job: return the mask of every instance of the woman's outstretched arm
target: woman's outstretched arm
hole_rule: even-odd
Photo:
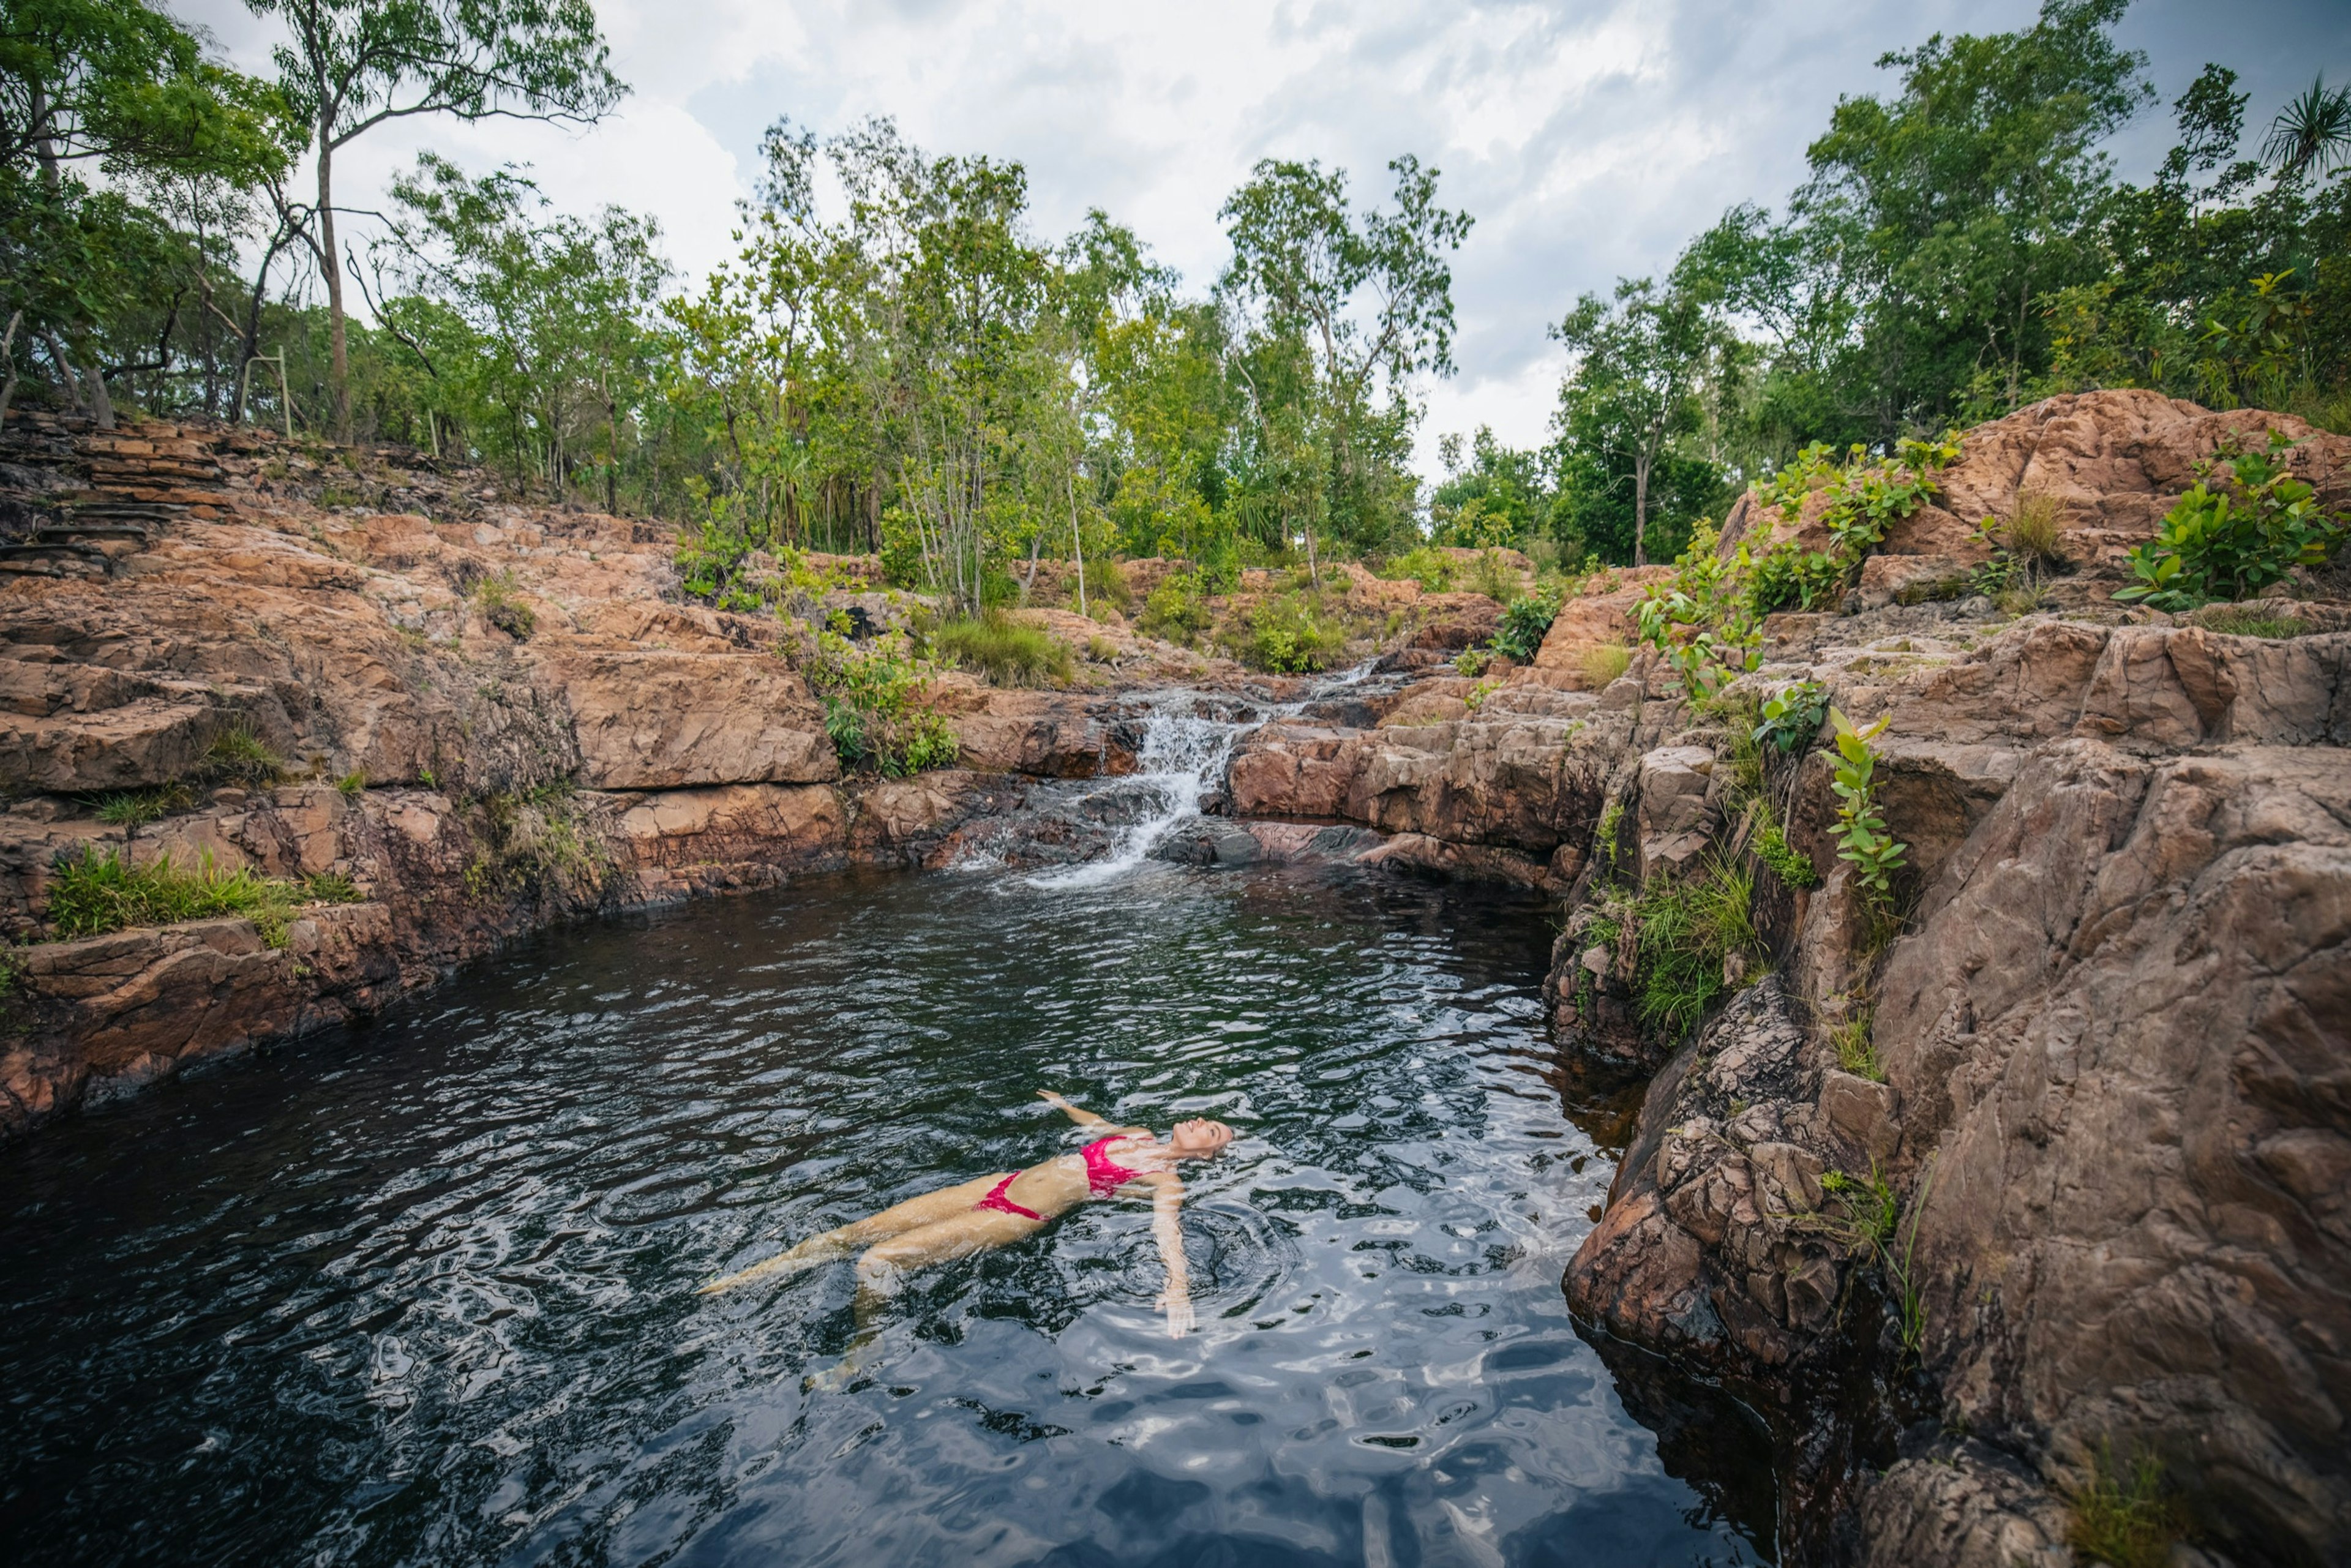
[[[1056,1092],[1049,1090],[1040,1090],[1039,1096],[1071,1117],[1081,1127],[1100,1127],[1115,1132],[1132,1134],[1150,1135],[1149,1129],[1118,1125],[1099,1115],[1074,1105]]]
[[[1179,1218],[1185,1190],[1180,1180],[1170,1172],[1157,1171],[1144,1175],[1155,1188],[1153,1231],[1166,1276],[1166,1287],[1156,1303],[1165,1313],[1169,1337],[1180,1337],[1196,1327],[1189,1294],[1188,1266],[1183,1247]]]

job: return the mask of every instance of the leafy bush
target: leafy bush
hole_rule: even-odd
[[[164,856],[140,865],[116,851],[89,851],[58,863],[49,887],[48,919],[59,936],[66,939],[99,935],[126,927],[233,915],[251,918],[269,946],[283,947],[291,916],[306,903],[357,901],[358,894],[346,878],[327,875],[300,883],[263,877],[246,868],[228,873],[217,871],[208,852],[193,870],[183,870]]]
[[[1753,739],[1786,754],[1807,748],[1816,735],[1829,706],[1825,689],[1817,683],[1799,680],[1782,686],[1763,701],[1760,721],[1751,731]]]
[[[1753,883],[1742,867],[1711,859],[1697,874],[1682,881],[1655,883],[1635,906],[1639,960],[1636,1009],[1642,1022],[1663,1039],[1677,1040],[1700,1020],[1707,1008],[1724,988],[1724,961],[1732,953],[1750,950],[1757,943],[1750,910]]]
[[[1382,568],[1382,576],[1389,580],[1415,580],[1426,592],[1450,592],[1459,577],[1459,567],[1455,558],[1433,546],[1423,545],[1403,554],[1390,558]]]
[[[2351,533],[2351,517],[2331,516],[2319,509],[2312,486],[2292,476],[2284,456],[2297,443],[2272,430],[2266,453],[2246,453],[2231,432],[2212,456],[2195,465],[2197,481],[2166,516],[2154,541],[2134,548],[2127,558],[2136,580],[2113,595],[2117,601],[2142,601],[2160,611],[2185,612],[2215,601],[2245,601],[2284,578],[2296,567],[2324,564]]]
[[[194,776],[208,783],[232,783],[249,788],[266,787],[277,782],[282,775],[283,763],[245,718],[236,718],[216,733],[205,755],[197,765]]]
[[[1557,615],[1558,603],[1540,597],[1531,596],[1517,599],[1507,604],[1490,644],[1493,651],[1522,661],[1534,658]]]
[[[1013,620],[1000,612],[992,612],[978,617],[950,620],[930,635],[933,652],[955,665],[982,674],[990,683],[1002,686],[1039,686],[1050,680],[1069,681],[1074,674],[1070,649],[1043,630]]]
[[[1482,551],[1470,565],[1468,575],[1468,585],[1470,591],[1485,595],[1507,609],[1518,602],[1522,591],[1520,572],[1496,549],[1489,549]],[[1547,614],[1544,622],[1547,628],[1549,618]]]
[[[1313,604],[1303,596],[1286,596],[1261,603],[1249,614],[1247,632],[1237,650],[1245,664],[1273,673],[1296,674],[1326,669],[1345,643],[1343,631],[1323,620]]]
[[[886,777],[904,777],[930,768],[953,766],[958,745],[944,716],[922,705],[929,685],[929,669],[909,656],[904,634],[894,632],[878,640],[871,651],[859,649],[838,632],[828,629],[818,633],[813,647],[800,659],[801,669],[825,706],[827,733],[845,768],[869,764]]]
[[[1600,643],[1588,648],[1583,656],[1582,670],[1587,687],[1599,691],[1624,675],[1629,668],[1632,650],[1620,643]]]
[[[1824,552],[1805,550],[1793,539],[1782,542],[1753,560],[1747,589],[1747,609],[1756,617],[1793,607],[1807,610],[1834,600],[1842,592],[1847,564],[1836,556]]]
[[[1891,894],[1890,873],[1901,864],[1907,846],[1892,839],[1876,808],[1874,774],[1876,757],[1870,745],[1886,728],[1891,716],[1882,716],[1865,729],[1856,728],[1837,708],[1830,708],[1840,760],[1831,787],[1842,802],[1834,835],[1840,846],[1837,855],[1856,867],[1856,881],[1867,895],[1881,904]]]
[[[1195,573],[1186,572],[1168,575],[1148,596],[1138,625],[1148,634],[1185,644],[1208,628],[1212,619],[1199,578]]]

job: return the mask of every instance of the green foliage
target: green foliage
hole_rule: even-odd
[[[1792,889],[1809,889],[1818,886],[1820,880],[1810,860],[1787,842],[1782,826],[1769,803],[1759,797],[1752,806],[1759,817],[1752,840],[1755,855],[1782,884]]]
[[[1749,952],[1757,946],[1751,914],[1752,883],[1742,867],[1710,859],[1696,874],[1683,880],[1656,882],[1643,893],[1634,910],[1639,957],[1636,1011],[1642,1022],[1662,1040],[1678,1040],[1698,1022],[1709,1004],[1724,990],[1725,960],[1730,954]]]
[[[1496,549],[1485,549],[1470,564],[1466,583],[1470,591],[1482,594],[1508,609],[1519,601],[1522,592],[1520,572]]]
[[[885,777],[906,777],[926,769],[953,766],[958,745],[944,716],[925,706],[931,672],[909,653],[904,635],[893,632],[877,640],[871,649],[862,650],[833,631],[818,632],[813,645],[801,657],[800,668],[825,706],[827,731],[844,767],[871,766]]]
[[[2070,1496],[2071,1518],[2067,1540],[2082,1561],[2112,1568],[2162,1568],[2172,1561],[2172,1545],[2185,1537],[2185,1521],[2178,1502],[2168,1491],[2162,1464],[2151,1455],[2144,1455],[2126,1468],[2118,1465],[2111,1448],[2103,1444],[2093,1455],[2088,1482]]]
[[[290,920],[305,903],[355,901],[358,895],[347,878],[317,876],[301,883],[263,877],[245,867],[232,873],[218,872],[208,851],[193,869],[182,870],[166,856],[138,864],[117,851],[89,849],[58,862],[49,885],[47,917],[59,938],[68,939],[95,936],[131,926],[239,915],[253,919],[269,947],[283,947]]]
[[[1510,601],[1505,609],[1490,644],[1495,652],[1523,662],[1534,658],[1558,613],[1558,604],[1543,595],[1531,595]]]
[[[1869,1176],[1860,1179],[1834,1169],[1824,1173],[1820,1182],[1824,1191],[1837,1199],[1844,1214],[1836,1233],[1847,1244],[1874,1256],[1881,1255],[1886,1243],[1894,1239],[1900,1214],[1900,1203],[1874,1162]]]
[[[1445,549],[1430,545],[1422,545],[1405,552],[1390,558],[1380,567],[1382,576],[1389,580],[1416,580],[1426,592],[1452,591],[1461,573],[1458,560]]]
[[[1792,608],[1809,611],[1833,601],[1842,593],[1847,571],[1846,562],[1836,553],[1806,550],[1792,538],[1781,543],[1752,560],[1748,578],[1747,610],[1757,617]]]
[[[1543,453],[1506,448],[1496,440],[1490,428],[1481,425],[1474,434],[1466,461],[1458,434],[1441,437],[1438,451],[1447,476],[1434,487],[1428,503],[1434,544],[1471,549],[1529,546],[1552,507],[1552,485]]]
[[[2128,559],[2136,580],[2114,595],[2117,601],[2141,601],[2157,609],[2184,612],[2215,601],[2240,601],[2255,597],[2301,566],[2323,565],[2351,534],[2351,515],[2331,516],[2318,507],[2313,487],[2292,476],[2285,455],[2297,443],[2273,429],[2266,452],[2248,453],[2231,432],[2213,455],[2196,464],[2197,482],[2167,514],[2154,540],[2131,549]]]
[[[1865,728],[1856,728],[1838,709],[1829,709],[1839,758],[1831,788],[1841,802],[1833,836],[1839,845],[1838,856],[1855,866],[1855,881],[1866,897],[1882,905],[1891,895],[1890,873],[1900,866],[1907,846],[1892,839],[1876,810],[1875,771],[1876,758],[1870,743],[1885,731],[1891,716],[1884,716]]]
[[[336,786],[340,793],[347,799],[355,800],[363,795],[367,787],[367,780],[364,772],[354,769],[339,779]]]
[[[1617,870],[1620,854],[1618,837],[1625,813],[1624,802],[1621,797],[1613,797],[1608,800],[1595,826],[1594,840],[1597,852],[1606,857],[1611,876]]]
[[[1138,626],[1149,635],[1186,644],[1209,627],[1213,619],[1200,578],[1194,572],[1170,573],[1147,597]]]
[[[510,569],[476,580],[470,595],[482,611],[486,621],[518,642],[528,640],[536,627],[535,612],[517,595],[515,576]]]
[[[1001,686],[1036,686],[1050,682],[1066,683],[1074,675],[1073,661],[1068,647],[1041,629],[1018,622],[1000,612],[991,612],[979,616],[952,619],[929,635],[933,653],[953,665],[979,673],[992,684]]]
[[[1325,670],[1343,649],[1346,640],[1343,630],[1325,617],[1312,596],[1293,593],[1264,601],[1248,613],[1246,632],[1238,639],[1236,652],[1242,662],[1255,668],[1283,674]]]
[[[195,800],[192,790],[184,784],[175,783],[141,789],[110,793],[98,800],[96,815],[101,823],[133,830],[173,813],[193,809]]]
[[[275,784],[283,775],[283,763],[246,720],[236,717],[217,731],[208,749],[195,769],[196,777],[208,783],[230,783],[249,788],[258,788]]]
[[[1827,692],[1819,683],[1801,679],[1778,687],[1761,703],[1759,720],[1750,732],[1753,740],[1787,755],[1807,748],[1817,735],[1829,706]]]

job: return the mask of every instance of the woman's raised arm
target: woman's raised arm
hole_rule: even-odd
[[[1149,1135],[1149,1129],[1117,1126],[1102,1117],[1076,1106],[1059,1094],[1050,1090],[1040,1090],[1039,1096],[1065,1113],[1081,1127],[1101,1127],[1116,1132]]]

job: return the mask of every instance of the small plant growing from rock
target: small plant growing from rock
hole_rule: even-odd
[[[249,788],[265,787],[277,782],[283,772],[283,762],[246,719],[236,718],[216,733],[205,755],[194,771],[206,783],[229,783]]]
[[[2215,601],[2244,601],[2286,578],[2296,567],[2324,564],[2351,534],[2351,519],[2320,510],[2312,486],[2291,476],[2287,455],[2298,443],[2273,430],[2266,452],[2246,453],[2233,432],[2225,436],[2213,455],[2195,465],[2197,481],[2166,516],[2155,539],[2130,550],[2128,559],[2136,581],[2113,595],[2118,601],[2140,601],[2160,611],[2185,612]]]
[[[1785,755],[1808,747],[1817,734],[1829,705],[1825,689],[1816,682],[1801,680],[1783,685],[1764,700],[1751,735],[1756,742],[1771,747]]]
[[[57,936],[68,939],[96,936],[134,925],[154,925],[238,915],[253,920],[269,947],[284,947],[292,915],[307,902],[355,902],[358,894],[344,877],[313,878],[303,883],[261,876],[246,867],[228,873],[218,871],[209,852],[191,869],[183,869],[164,856],[139,864],[119,852],[89,850],[59,862],[49,888],[47,917]]]
[[[1829,709],[1840,760],[1831,787],[1842,803],[1833,835],[1838,843],[1838,857],[1855,866],[1855,881],[1871,901],[1882,906],[1891,896],[1891,873],[1902,863],[1907,846],[1892,838],[1876,809],[1875,770],[1877,758],[1871,744],[1885,731],[1891,716],[1882,716],[1865,728],[1857,728],[1834,706]]]
[[[347,799],[357,799],[365,792],[367,780],[363,772],[356,769],[342,776],[337,782],[337,790]]]
[[[2151,1456],[2142,1456],[2124,1472],[2109,1446],[2102,1444],[2091,1458],[2089,1480],[2069,1497],[2072,1515],[2067,1541],[2083,1560],[2114,1568],[2159,1568],[2172,1561],[2172,1545],[2185,1537],[2184,1523],[2176,1501],[2167,1495],[2161,1464]]]
[[[2196,623],[2210,631],[2227,635],[2246,636],[2280,640],[2294,638],[2308,634],[2312,629],[2310,622],[2297,616],[2270,614],[2255,609],[2233,606],[2210,608],[2197,615]]]
[[[1769,802],[1759,797],[1752,805],[1758,815],[1752,842],[1755,855],[1782,884],[1792,889],[1810,889],[1819,885],[1820,879],[1810,860],[1787,842],[1783,829]]]
[[[518,642],[528,640],[535,630],[535,612],[517,596],[517,584],[511,569],[476,580],[471,593],[488,622]]]
[[[1725,988],[1726,958],[1754,949],[1757,941],[1751,915],[1752,882],[1743,866],[1711,859],[1696,874],[1680,881],[1662,881],[1645,890],[1634,911],[1639,957],[1636,1009],[1641,1021],[1663,1040],[1678,1040],[1700,1020],[1708,1006]]]
[[[193,793],[184,784],[175,783],[139,789],[109,793],[98,800],[96,814],[100,823],[125,828],[129,831],[178,811],[191,810],[195,802]]]
[[[1832,1030],[1831,1039],[1840,1067],[1847,1072],[1878,1082],[1885,1082],[1885,1070],[1873,1037],[1873,1014],[1864,1009]]]

